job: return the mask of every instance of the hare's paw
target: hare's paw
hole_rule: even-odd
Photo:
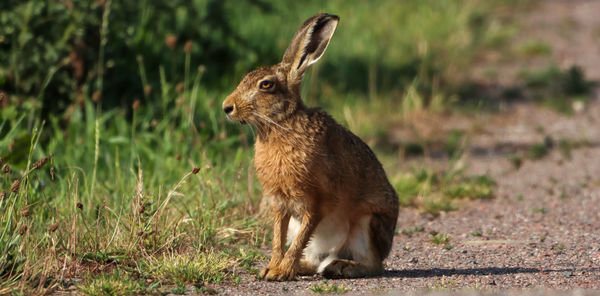
[[[271,267],[267,267],[261,271],[261,276],[263,280],[272,281],[287,281],[294,280],[296,276],[296,273],[292,266],[290,265],[281,264],[281,265],[270,268]]]
[[[266,276],[270,270],[274,268],[269,265],[270,266],[268,266],[264,268],[260,271],[260,277],[261,279],[265,279]]]
[[[302,276],[309,276],[314,275],[317,271],[317,266],[316,266],[310,262],[305,259],[301,259],[297,271],[297,275]]]
[[[350,260],[340,259],[336,259],[326,266],[322,273],[324,277],[332,279],[337,278],[353,278],[365,276],[367,273],[366,267],[357,262]]]

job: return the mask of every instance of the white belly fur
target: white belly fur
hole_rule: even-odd
[[[367,215],[360,218],[358,223],[353,224],[353,228],[350,230],[350,223],[348,215],[340,211],[328,215],[322,219],[316,228],[307,246],[304,251],[304,258],[316,266],[318,266],[317,272],[321,273],[329,263],[338,258],[338,253],[343,246],[350,250],[353,260],[359,262],[365,259],[369,255],[368,250],[370,246],[369,227],[371,215]],[[290,220],[287,239],[289,245],[296,236],[302,223],[293,216]]]

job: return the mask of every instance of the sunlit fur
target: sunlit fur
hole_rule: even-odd
[[[226,99],[223,104],[231,120],[254,125],[257,130],[254,164],[263,190],[264,198],[269,199],[273,212],[274,231],[272,257],[267,267],[260,272],[265,280],[292,280],[297,275],[320,273],[327,277],[361,277],[381,274],[383,270],[382,262],[390,251],[398,213],[398,198],[381,165],[372,151],[363,141],[318,108],[306,108],[300,97],[300,87],[304,72],[309,65],[317,61],[323,54],[339,20],[338,16],[319,14],[307,20],[296,33],[280,64],[255,70],[246,75],[238,86]],[[268,90],[259,90],[259,83],[266,79],[273,81],[275,86]],[[290,241],[290,247],[285,251],[286,236]]]

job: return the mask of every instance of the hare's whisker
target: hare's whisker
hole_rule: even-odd
[[[253,114],[254,115],[278,127],[279,127],[284,130],[289,131],[289,128],[284,127],[274,121],[270,118],[266,116],[256,112],[252,112]]]

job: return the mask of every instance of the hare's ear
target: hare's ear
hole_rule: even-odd
[[[322,13],[314,16],[305,21],[295,34],[283,57],[282,64],[289,65],[288,79],[295,80],[300,80],[308,66],[318,61],[325,51],[333,35],[339,20],[339,16]]]

